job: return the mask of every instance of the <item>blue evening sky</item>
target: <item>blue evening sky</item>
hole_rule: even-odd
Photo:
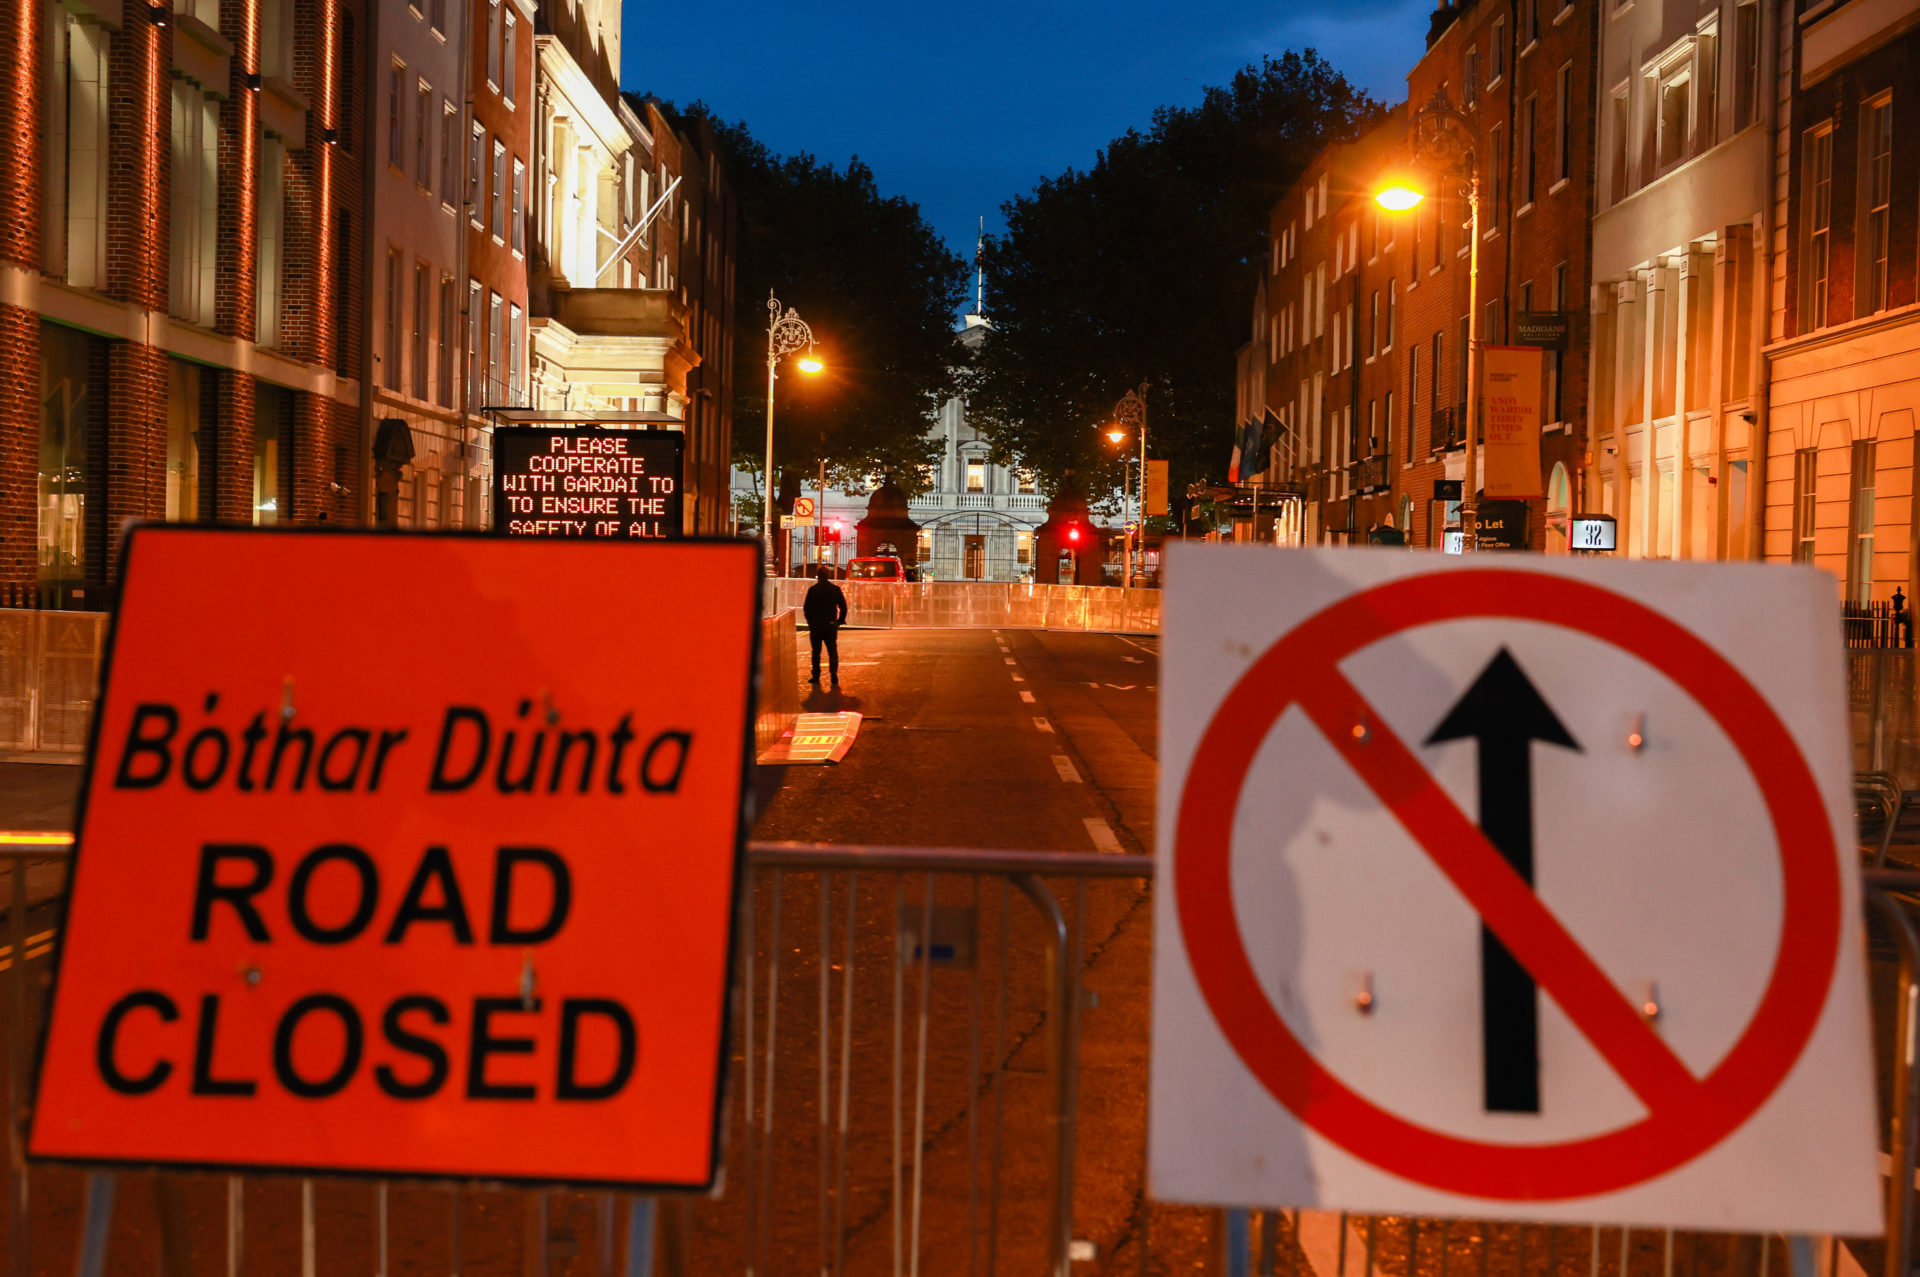
[[[856,154],[873,168],[882,193],[913,198],[957,252],[970,259],[978,216],[998,230],[1000,203],[1069,167],[1089,166],[1101,146],[1131,126],[1146,126],[1156,105],[1195,103],[1204,88],[1265,54],[1311,46],[1361,86],[1389,103],[1405,98],[1405,74],[1421,51],[1432,0],[980,0],[970,4],[936,4],[921,0],[703,0],[675,5],[626,0],[622,86],[684,104],[703,99],[725,118],[745,120],[756,136],[780,153],[807,150],[838,165]]]

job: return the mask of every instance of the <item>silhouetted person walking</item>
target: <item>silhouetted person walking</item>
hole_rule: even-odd
[[[812,672],[810,682],[817,686],[820,682],[821,651],[824,644],[828,654],[832,687],[839,688],[838,675],[837,631],[845,622],[848,609],[844,594],[832,579],[832,569],[823,566],[818,569],[816,582],[808,591],[803,606],[803,613],[808,623],[812,655]]]

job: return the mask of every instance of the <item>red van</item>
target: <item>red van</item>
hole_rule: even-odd
[[[900,559],[892,556],[854,558],[849,562],[846,571],[846,579],[852,581],[873,581],[903,583],[907,581],[906,571]]]

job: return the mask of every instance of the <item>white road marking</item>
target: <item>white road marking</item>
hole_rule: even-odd
[[[1097,851],[1105,853],[1122,853],[1124,849],[1109,825],[1102,817],[1087,817],[1083,822]]]
[[[1015,665],[1016,663],[1015,659],[1010,656],[1004,657],[1004,663],[1008,665]]]
[[[1049,720],[1043,717],[1034,717],[1033,722],[1034,726],[1040,731],[1048,733],[1053,733],[1054,729]]]
[[[1066,783],[1083,783],[1081,776],[1067,755],[1052,755],[1052,762],[1061,780]]]
[[[1125,636],[1116,636],[1123,642],[1135,647],[1136,649],[1147,652],[1152,655],[1158,655],[1157,649]]]
[[[1035,696],[1031,691],[1025,690],[1021,690],[1019,694],[1024,702],[1031,703],[1035,702]]]
[[[1017,673],[1011,675],[1014,682],[1024,682],[1025,680],[1023,676]]]
[[[1088,682],[1086,685],[1092,690],[1099,690],[1100,684],[1096,682]]]
[[[1113,690],[1135,690],[1137,685],[1121,685],[1107,684],[1107,687]]]

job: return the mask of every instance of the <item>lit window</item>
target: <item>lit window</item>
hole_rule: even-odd
[[[984,462],[971,460],[966,463],[966,491],[970,493],[984,493],[986,489],[986,467]]]
[[[1861,300],[1861,313],[1877,312],[1888,307],[1892,125],[1891,97],[1884,95],[1863,108],[1862,135],[1865,204],[1864,223],[1865,286]]]
[[[1832,183],[1832,131],[1829,123],[1805,134],[1801,157],[1805,215],[1801,308],[1804,330],[1824,328],[1828,317],[1827,297],[1829,280]]]

